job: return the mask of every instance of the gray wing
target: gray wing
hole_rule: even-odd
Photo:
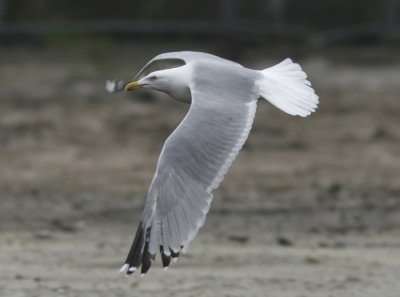
[[[193,84],[190,86],[193,100],[187,115],[177,128],[168,138],[165,143],[160,156],[155,176],[150,187],[144,210],[133,245],[123,268],[129,274],[142,264],[142,273],[146,273],[158,249],[160,249],[163,266],[168,266],[171,258],[176,258],[182,248],[187,248],[188,244],[196,235],[203,223],[213,197],[212,192],[219,184],[247,138],[255,115],[258,94],[254,86],[254,80],[249,78],[249,74],[242,71],[232,71],[231,67],[220,66],[216,67],[204,67],[200,65],[195,69],[196,73],[203,73],[200,78],[193,77]]]
[[[191,62],[202,60],[213,60],[217,61],[221,63],[225,63],[242,67],[240,64],[227,60],[211,54],[201,52],[185,51],[175,52],[165,53],[158,55],[148,62],[135,76],[134,80],[138,80],[151,73],[155,71],[179,67]]]

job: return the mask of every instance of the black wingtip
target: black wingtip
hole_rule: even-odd
[[[124,265],[123,268],[125,267],[127,270],[126,269],[126,274],[130,275],[135,272],[138,267],[142,264],[142,257],[144,245],[145,240],[144,227],[142,222],[140,222],[137,230],[132,244]]]
[[[163,268],[164,268],[169,266],[171,261],[171,257],[166,255],[163,253],[162,252],[161,256]]]
[[[179,252],[175,252],[171,249],[170,248],[171,256],[173,259],[177,259],[179,257],[180,253]]]
[[[147,273],[151,266],[151,261],[155,259],[155,254],[150,254],[149,250],[149,246],[150,234],[151,228],[150,227],[145,230],[144,226],[142,222],[140,222],[134,239],[130,250],[125,263],[121,269],[121,272],[125,272],[128,276],[132,274],[137,270],[137,268],[141,267],[141,274]]]
[[[122,273],[129,275],[133,274],[139,267],[142,276],[146,274],[149,270],[152,264],[155,259],[155,254],[151,254],[149,251],[149,245],[151,228],[150,227],[145,230],[143,222],[140,222],[134,239],[130,250],[126,260],[120,271]],[[160,245],[160,251],[163,268],[166,269],[168,268],[172,259],[175,263],[180,255],[179,251],[175,252],[171,249],[169,249],[171,255],[167,255],[164,253],[164,249],[162,245]]]
[[[130,275],[134,273],[137,269],[137,267],[132,266],[128,268],[126,272],[127,275]]]
[[[147,241],[144,246],[144,249],[142,259],[141,274],[143,274],[147,273],[151,266],[151,260],[152,256],[149,252],[148,248],[149,242]]]

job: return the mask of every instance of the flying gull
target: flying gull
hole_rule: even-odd
[[[136,76],[133,82],[126,84],[122,81],[107,81],[106,86],[108,91],[132,91],[143,87],[163,92],[182,102],[191,103],[188,113],[172,134],[166,140],[159,157],[156,172],[150,186],[142,215],[129,253],[121,269],[122,273],[131,274],[141,267],[141,274],[145,274],[149,269],[157,251],[160,251],[163,267],[168,269],[171,259],[176,261],[181,250],[186,251],[190,241],[194,239],[199,229],[203,225],[213,197],[212,191],[217,188],[248,136],[254,119],[258,99],[263,98],[290,115],[306,117],[317,109],[318,98],[301,67],[290,59],[286,59],[277,65],[260,71],[246,68],[239,64],[207,53],[185,51],[160,54],[147,63]]]

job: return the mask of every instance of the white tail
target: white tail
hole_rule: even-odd
[[[302,71],[300,65],[288,58],[274,66],[261,71],[263,78],[256,82],[260,90],[260,95],[281,110],[291,115],[298,115],[304,117],[309,115],[316,110],[318,103],[318,97],[307,78],[306,73]]]

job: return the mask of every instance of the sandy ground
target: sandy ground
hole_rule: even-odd
[[[145,61],[158,52],[174,49],[177,45],[167,45],[147,48],[124,44],[120,46],[82,47],[69,50],[16,47],[0,49],[0,200],[0,297],[98,296],[185,296],[362,297],[400,297],[400,115],[399,52],[379,48],[339,50],[333,53],[299,51],[293,54],[303,65],[321,98],[321,106],[317,113],[306,119],[289,117],[265,102],[260,102],[252,132],[244,148],[218,190],[204,226],[186,254],[166,272],[161,269],[159,257],[145,278],[120,276],[117,272],[129,248],[163,141],[184,116],[187,106],[172,101],[163,96],[148,93],[108,95],[103,88],[105,78],[129,78]],[[253,68],[264,68],[292,54],[290,47],[270,51],[245,49],[237,59]]]

